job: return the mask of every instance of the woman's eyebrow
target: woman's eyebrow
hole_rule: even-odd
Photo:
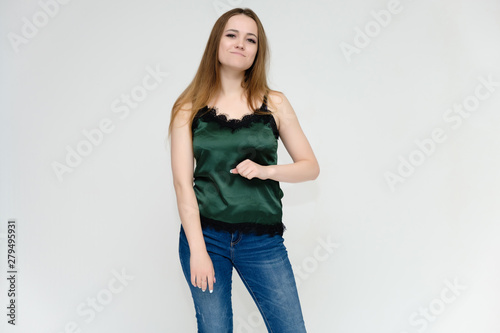
[[[239,31],[235,29],[230,29],[226,30],[226,32],[231,31],[233,31],[239,33]],[[247,35],[252,35],[256,37],[257,39],[257,36],[255,34],[251,33],[247,33]]]

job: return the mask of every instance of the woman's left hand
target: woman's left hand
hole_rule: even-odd
[[[269,170],[268,166],[263,166],[256,163],[249,159],[246,159],[238,164],[235,168],[230,170],[230,173],[234,174],[238,174],[247,179],[258,178],[264,180],[269,179]]]

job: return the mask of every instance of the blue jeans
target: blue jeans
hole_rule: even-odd
[[[301,333],[306,331],[294,277],[282,236],[278,235],[272,236],[265,235],[245,234],[238,232],[217,231],[208,227],[202,229],[208,253],[211,258],[214,267],[216,282],[213,288],[213,294],[191,285],[190,268],[190,250],[185,233],[181,224],[179,244],[179,255],[182,268],[193,297],[199,333],[218,333],[233,332],[233,319],[231,298],[232,276],[233,267],[235,268],[247,289],[254,300],[263,318],[269,332],[280,333]]]

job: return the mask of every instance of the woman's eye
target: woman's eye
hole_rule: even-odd
[[[236,35],[232,34],[228,34],[225,36],[229,37],[233,37]]]
[[[248,39],[249,42],[250,40],[250,42],[255,44],[257,42],[253,39]]]

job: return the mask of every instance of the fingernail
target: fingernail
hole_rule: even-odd
[[[210,293],[213,293],[213,290],[210,290]]]

